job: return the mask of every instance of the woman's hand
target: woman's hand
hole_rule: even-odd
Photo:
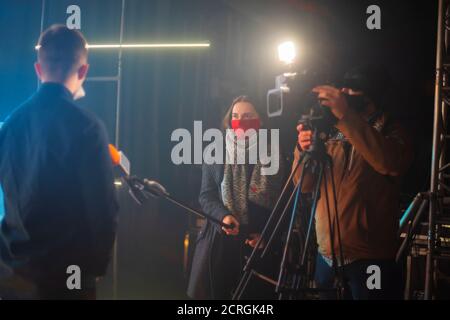
[[[222,229],[227,235],[231,235],[235,236],[239,234],[239,223],[236,218],[232,215],[228,215],[223,218],[222,222],[226,224],[233,225],[233,228],[229,229],[224,227],[222,227]]]
[[[253,248],[257,245],[257,243],[261,237],[262,236],[258,233],[254,233],[249,235],[248,239],[246,239],[245,243]],[[260,249],[264,248],[265,243],[261,243],[259,249]]]

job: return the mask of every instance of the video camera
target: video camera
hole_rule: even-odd
[[[267,114],[269,118],[282,117],[286,109],[296,109],[295,115],[298,120],[297,122],[303,124],[305,128],[309,128],[315,131],[322,140],[326,140],[330,134],[333,127],[337,120],[328,107],[322,106],[317,98],[316,94],[312,92],[313,88],[319,85],[324,85],[328,84],[333,85],[326,74],[320,72],[308,70],[304,70],[300,72],[287,72],[276,77],[275,88],[271,89],[267,92]],[[292,116],[292,112],[288,112],[289,116]]]
[[[325,141],[329,138],[333,131],[337,120],[329,108],[322,105],[318,99],[316,94],[312,92],[313,88],[320,85],[329,85],[338,88],[345,87],[359,89],[351,79],[332,79],[330,71],[319,67],[312,69],[304,69],[300,71],[292,71],[293,67],[293,61],[295,57],[295,46],[291,43],[284,43],[279,46],[279,59],[286,64],[289,71],[277,76],[275,80],[275,88],[268,90],[266,98],[267,102],[267,114],[269,118],[281,117],[296,118],[298,124],[303,124],[305,128],[311,129],[320,140]],[[346,97],[349,105],[352,109],[359,110],[363,110],[367,102],[364,96],[347,95]]]

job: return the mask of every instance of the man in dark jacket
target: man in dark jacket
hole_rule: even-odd
[[[113,182],[112,164],[109,156],[107,135],[103,125],[93,114],[76,106],[74,100],[80,92],[88,70],[86,42],[81,33],[62,26],[52,26],[41,35],[38,46],[38,61],[34,67],[42,83],[40,90],[11,114],[0,130],[0,182],[4,193],[6,213],[1,222],[0,237],[0,298],[36,298],[40,299],[95,298],[95,280],[106,272],[115,235],[117,212],[118,207]]]

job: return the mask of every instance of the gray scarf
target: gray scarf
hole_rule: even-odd
[[[249,201],[269,210],[273,208],[281,190],[283,181],[283,162],[280,158],[280,169],[276,175],[264,175],[260,173],[263,167],[258,158],[252,162],[249,158],[249,154],[256,155],[258,141],[257,134],[252,135],[247,141],[243,140],[236,140],[236,135],[232,132],[227,132],[226,139],[226,162],[224,166],[224,174],[221,186],[222,195],[222,199],[225,206],[238,220],[241,224],[248,225],[248,205]],[[245,159],[245,164],[238,160]],[[250,172],[251,167],[249,163],[253,165],[252,171]]]

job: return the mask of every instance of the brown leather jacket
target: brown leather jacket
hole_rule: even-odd
[[[326,142],[327,153],[332,157],[337,197],[337,203],[343,255],[346,260],[369,259],[394,259],[397,246],[397,234],[400,213],[399,198],[400,176],[406,172],[412,160],[413,155],[411,141],[403,128],[394,122],[390,122],[386,114],[381,114],[372,125],[358,114],[349,110],[335,126],[342,134]],[[330,231],[325,198],[325,188],[327,188],[330,201],[331,217],[335,224],[335,214],[330,169],[326,169],[327,181],[323,181],[321,188],[321,193],[316,212],[316,233],[320,254],[331,258]],[[312,191],[313,181],[310,172],[305,172],[303,187],[303,193]],[[339,246],[337,232],[335,232],[334,242],[335,252],[339,255]],[[302,165],[294,177],[294,182],[298,183]],[[300,152],[296,147],[294,167],[300,156]]]

